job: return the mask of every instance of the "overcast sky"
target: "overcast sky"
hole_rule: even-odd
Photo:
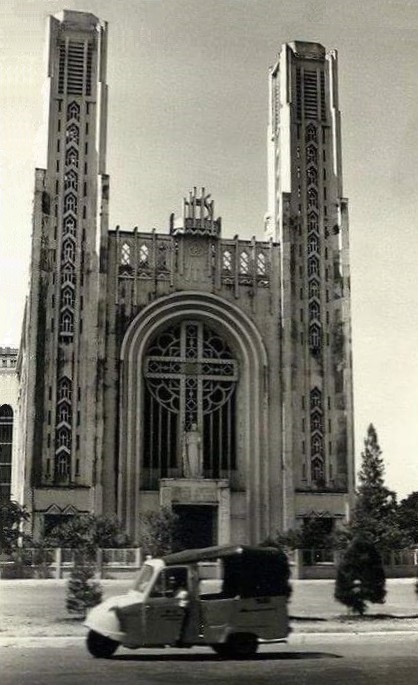
[[[215,212],[223,218],[223,236],[263,237],[263,217],[267,208],[266,145],[268,67],[274,62],[281,44],[295,39],[320,42],[339,52],[339,85],[342,120],[344,194],[349,198],[351,257],[354,375],[357,460],[369,422],[375,423],[386,464],[386,481],[401,497],[418,488],[418,161],[418,0],[94,0],[58,2],[54,0],[0,0],[0,345],[18,345],[25,296],[27,291],[34,168],[43,109],[42,95],[46,17],[65,8],[89,11],[110,22],[108,63],[109,109],[107,170],[111,179],[110,227],[166,230],[170,212],[180,212],[182,197],[194,186],[206,186],[215,202]]]

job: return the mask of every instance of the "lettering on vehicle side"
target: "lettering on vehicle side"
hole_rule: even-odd
[[[182,616],[183,611],[182,613],[177,610],[168,610],[168,609],[163,613],[161,614],[161,618],[175,619],[175,620]]]
[[[243,608],[239,610],[239,613],[251,613],[270,612],[275,611],[275,607],[268,607],[264,608]]]

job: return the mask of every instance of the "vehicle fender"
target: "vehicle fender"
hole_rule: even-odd
[[[120,623],[117,614],[117,605],[111,598],[94,607],[87,614],[84,624],[86,627],[102,635],[118,642],[123,642],[126,634],[120,630]]]

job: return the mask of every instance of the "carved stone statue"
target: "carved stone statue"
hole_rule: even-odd
[[[183,474],[185,478],[200,478],[203,476],[201,446],[201,438],[200,433],[196,424],[192,424],[190,431],[184,431],[183,438]]]

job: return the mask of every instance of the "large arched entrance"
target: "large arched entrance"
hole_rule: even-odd
[[[118,513],[134,537],[138,535],[138,517],[140,512],[166,505],[175,509],[184,519],[186,528],[193,533],[192,547],[198,543],[200,529],[201,544],[259,540],[266,530],[268,511],[268,486],[265,465],[268,443],[266,388],[267,359],[261,337],[251,320],[233,305],[214,295],[188,292],[175,294],[156,301],[143,310],[131,324],[125,336],[121,352],[120,448],[118,482]],[[196,525],[189,526],[194,516]]]

